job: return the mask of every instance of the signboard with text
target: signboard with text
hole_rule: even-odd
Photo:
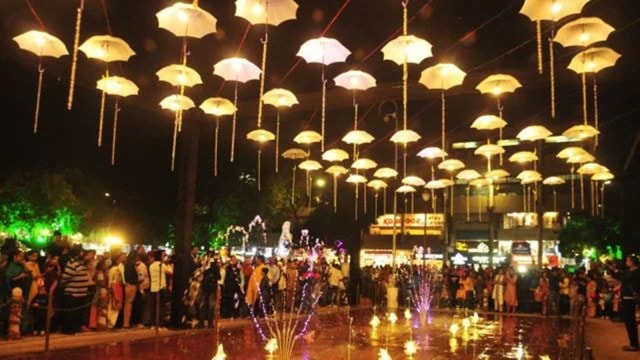
[[[425,226],[425,214],[405,214],[404,216],[400,214],[396,214],[395,221],[395,226],[400,227],[402,224],[402,219],[404,218],[405,227],[419,227],[421,228]],[[438,213],[430,213],[426,215],[426,227],[443,227],[445,222],[444,214]],[[377,226],[388,228],[394,226],[394,214],[385,214],[377,218]]]

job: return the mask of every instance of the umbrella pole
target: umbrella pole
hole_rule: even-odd
[[[553,40],[552,40],[554,32],[552,28],[552,36],[548,39],[549,45],[549,53],[550,61],[549,65],[550,79],[550,85],[551,107],[551,118],[554,119],[556,118],[556,110],[555,87],[555,68],[554,49]]]
[[[322,95],[321,118],[321,137],[322,135],[321,144],[321,151],[324,152],[325,135],[325,131],[326,99],[326,87],[325,68],[324,61],[321,66]]]
[[[470,188],[468,185],[466,188],[466,214],[467,222],[470,222]]]
[[[594,72],[593,83],[593,91],[594,113],[594,125],[597,131],[599,129],[598,101],[598,97],[597,88],[598,90],[596,75]],[[599,134],[595,134],[595,142],[594,146],[596,149],[599,143]]]
[[[554,186],[553,189],[553,200],[554,212],[557,212],[557,192]]]
[[[84,0],[80,0],[79,8],[78,6],[77,10],[75,28],[74,40],[74,44],[72,54],[72,59],[70,79],[69,90],[68,94],[67,107],[68,110],[71,110],[73,105],[74,92],[76,76],[77,65],[79,45],[80,34],[82,18],[82,14],[84,7]]]
[[[585,198],[584,185],[584,179],[583,174],[580,174],[580,183],[581,201],[581,209],[584,210],[585,206],[585,201],[584,196]]]
[[[333,200],[334,214],[337,213],[337,179],[335,174],[334,173],[333,180]]]
[[[374,210],[374,215],[376,219],[378,216],[378,191],[376,191],[374,195],[374,203],[375,201]]]
[[[482,196],[478,195],[478,218],[479,222],[482,222]]]
[[[295,204],[295,190],[296,172],[296,165],[294,165],[292,171],[292,182],[291,199],[291,203],[294,204]]]
[[[237,115],[237,111],[236,109],[233,114],[232,121],[232,128],[231,143],[230,162],[234,162],[235,147],[236,131]],[[238,96],[238,83],[236,80],[234,88],[234,107],[237,109]]]
[[[446,129],[446,106],[444,89],[441,93],[441,128],[442,146],[442,150],[444,151],[446,147],[445,133]]]
[[[537,51],[538,70],[539,74],[543,74],[543,62],[542,41],[542,36],[541,19],[539,18],[537,19],[536,20],[536,29]]]
[[[37,90],[36,103],[34,117],[33,133],[36,134],[38,129],[39,112],[40,110],[41,97],[43,78],[44,69],[41,64],[41,57],[39,57],[38,74],[38,81]]]
[[[522,184],[523,198],[523,212],[527,213],[527,200],[526,189],[526,185],[524,184]]]
[[[100,109],[99,122],[98,137],[97,141],[98,147],[102,147],[102,135],[103,131],[104,115],[104,111],[106,99],[106,92],[102,89],[101,96],[101,102]]]
[[[114,166],[115,164],[115,159],[117,140],[117,134],[118,118],[118,114],[120,110],[118,102],[118,98],[116,97],[114,113],[113,125],[112,144],[111,161],[111,165]]]
[[[364,212],[366,215],[367,211],[367,188],[366,184],[363,184],[363,188],[364,202]]]
[[[174,123],[173,141],[172,146],[171,168],[172,173],[173,172],[175,168],[175,160],[176,144],[177,140],[178,124],[178,113],[176,112]]]
[[[280,123],[280,111],[278,107],[277,111],[276,126],[276,139],[275,160],[275,172],[278,173],[279,171],[279,143]]]
[[[259,193],[261,190],[261,152],[262,154],[261,144],[259,145],[258,154],[258,171],[257,175],[258,189]]]
[[[359,185],[356,181],[355,186],[355,219],[357,222],[358,218],[358,202],[359,196],[358,185]]]
[[[455,188],[455,183],[451,185],[450,196],[450,216],[453,217],[454,211],[454,198],[453,200]],[[450,175],[450,179],[453,183],[453,175]]]
[[[387,199],[387,190],[385,186],[383,196],[383,210],[385,214],[387,210],[386,206],[387,204],[386,197]]]
[[[572,163],[570,171],[571,173],[570,179],[571,177],[571,209],[574,209],[575,207],[575,192],[574,173],[575,169],[573,164]]]
[[[602,217],[604,217],[605,213],[605,182],[603,182],[601,186],[600,194],[601,198],[601,210],[600,212]]]
[[[583,119],[584,125],[588,125],[588,120],[587,99],[586,78],[586,74],[584,71],[581,75],[582,81],[582,90],[583,110]]]
[[[219,129],[219,118],[220,117],[216,116],[216,123],[214,139],[214,176],[218,176],[218,149]]]

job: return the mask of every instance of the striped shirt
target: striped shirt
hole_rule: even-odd
[[[64,286],[64,294],[75,297],[82,297],[87,296],[87,291],[89,284],[89,273],[85,264],[77,259],[72,259],[66,264],[62,277],[62,283]]]

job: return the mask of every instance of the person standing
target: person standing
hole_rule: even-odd
[[[255,257],[256,264],[255,268],[249,277],[246,294],[246,302],[249,307],[252,311],[259,310],[260,303],[256,302],[259,300],[260,292],[260,284],[264,275],[263,271],[262,271],[265,267],[264,258],[261,254]]]
[[[125,283],[124,300],[123,328],[130,328],[133,308],[133,304],[137,294],[140,281],[136,267],[136,263],[138,259],[138,254],[135,252],[131,252],[127,257],[124,267],[124,277]]]
[[[166,290],[167,288],[166,276],[163,261],[164,263],[165,253],[163,250],[156,250],[153,255],[154,260],[149,267],[150,287],[150,296],[149,300],[150,308],[152,327],[159,326],[157,318],[161,324],[163,319],[158,319],[163,312],[162,305],[162,292]]]
[[[514,313],[518,305],[517,296],[517,276],[512,268],[510,267],[507,272],[506,278],[506,285],[504,299],[507,308],[507,312]]]
[[[492,297],[494,301],[494,305],[495,311],[499,312],[503,312],[504,300],[504,288],[505,280],[504,271],[501,267],[496,275],[494,279]]]
[[[241,293],[241,272],[238,266],[236,257],[232,255],[229,260],[228,264],[220,270],[221,300],[220,314],[222,318],[235,318],[239,317],[239,301]]]
[[[638,326],[636,318],[636,308],[640,294],[640,262],[637,256],[631,255],[626,258],[627,271],[622,275],[621,294],[622,299],[621,304],[621,315],[624,322],[629,340],[629,346],[624,346],[622,350],[634,352],[640,351],[638,335]]]
[[[69,251],[70,258],[65,267],[62,276],[61,281],[64,291],[63,306],[65,310],[63,332],[73,334],[80,330],[85,331],[90,331],[85,324],[88,324],[88,320],[85,316],[86,312],[84,307],[89,306],[88,293],[88,289],[90,282],[90,276],[85,263],[81,247],[74,247]]]

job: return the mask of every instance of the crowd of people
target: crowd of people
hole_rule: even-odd
[[[333,259],[331,265],[323,255],[308,256],[305,252],[299,259],[255,256],[238,259],[235,255],[223,256],[213,251],[200,253],[198,247],[192,247],[185,263],[186,289],[177,297],[173,295],[176,267],[172,258],[167,256],[164,250],[146,250],[142,245],[127,253],[100,253],[61,241],[51,245],[42,257],[38,251],[22,251],[16,241],[7,240],[2,248],[0,266],[1,332],[9,339],[18,339],[25,334],[39,336],[44,335],[48,310],[52,314],[50,330],[69,334],[120,328],[127,329],[168,325],[178,297],[179,326],[192,327],[212,327],[219,318],[261,317],[276,311],[312,311],[317,306],[334,306],[346,303],[346,290],[349,274],[348,263],[342,264]]]

